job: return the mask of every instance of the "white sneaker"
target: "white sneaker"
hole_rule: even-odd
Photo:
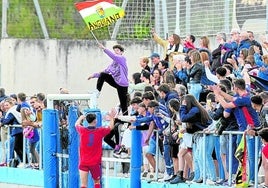
[[[130,177],[129,176],[129,174],[127,173],[125,173],[122,175],[126,178]]]
[[[216,185],[216,181],[213,181],[209,179],[207,179],[206,182],[207,185]]]
[[[99,98],[100,93],[101,92],[96,89],[92,91],[89,91],[89,94],[91,94],[97,98]]]
[[[171,175],[165,174],[163,178],[159,179],[158,182],[163,182],[168,181],[172,179],[173,175]]]
[[[254,181],[250,180],[248,184],[249,187],[254,187],[255,184]]]
[[[168,181],[172,179],[173,175],[170,175],[166,174],[163,179],[165,180],[163,181]]]

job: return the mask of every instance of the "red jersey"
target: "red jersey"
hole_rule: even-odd
[[[267,144],[263,147],[262,152],[267,160],[268,158],[268,144]]]
[[[91,165],[101,164],[102,150],[102,140],[106,135],[110,133],[110,128],[108,127],[102,127],[98,128],[92,127],[84,127],[81,125],[77,125],[76,128],[80,138],[80,164],[92,166]]]

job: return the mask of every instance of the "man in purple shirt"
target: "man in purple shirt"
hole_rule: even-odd
[[[128,79],[128,69],[126,61],[126,59],[123,55],[124,49],[121,45],[114,45],[113,48],[114,52],[113,52],[106,48],[101,44],[99,42],[99,47],[113,60],[111,64],[102,72],[98,73],[95,73],[87,78],[89,80],[92,78],[98,78],[97,85],[97,97],[103,86],[104,82],[106,82],[113,87],[117,89],[117,91],[123,115],[127,115],[128,113],[127,109],[128,107],[128,84],[129,86]]]

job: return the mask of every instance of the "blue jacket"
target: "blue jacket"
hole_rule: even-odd
[[[262,61],[260,54],[255,53],[254,55],[254,59],[256,64],[258,67],[262,67],[265,68],[265,71],[260,71],[259,69],[258,73],[258,77],[259,77],[263,79],[268,80],[268,65]]]
[[[5,117],[1,119],[1,123],[4,125],[18,125],[20,124],[16,118],[12,113],[8,113]],[[22,131],[23,131],[21,127],[12,127],[11,130],[11,136],[13,136],[17,134],[22,133]]]
[[[198,131],[201,131],[206,128],[212,123],[212,122],[211,118],[204,126],[201,122],[201,114],[199,108],[195,107],[192,107],[188,112],[186,105],[181,105],[180,110],[180,117],[182,122],[184,122],[188,123],[192,125],[190,129],[190,127],[185,128],[188,133],[194,133]]]
[[[248,39],[244,40],[242,40],[238,46],[235,56],[236,54],[236,57],[239,57],[240,54],[239,54],[242,48],[243,49],[244,48],[249,49],[251,45],[252,45],[250,40]]]
[[[139,124],[148,122],[153,121],[154,121],[155,124],[160,131],[163,131],[168,125],[168,124],[164,119],[157,115],[158,111],[156,114],[150,114],[150,116],[144,117],[140,116],[142,117],[137,117],[137,118],[134,125],[138,125]],[[163,114],[165,116],[169,117],[169,114],[167,108],[163,104],[159,103],[159,113]]]
[[[175,68],[174,71],[173,70],[176,79],[177,78],[180,80],[183,85],[186,85],[188,81],[188,79],[187,70],[183,69],[179,71],[178,72]]]
[[[227,50],[233,51],[235,55],[236,53],[237,55],[237,50],[238,46],[237,42],[233,41],[234,42],[226,43],[224,44],[222,48],[226,49]]]
[[[164,105],[166,106],[168,112],[170,117],[171,117],[172,113],[169,109],[169,102],[170,100],[176,98],[174,99],[179,99],[178,93],[174,91],[169,91],[171,92],[166,93],[166,95],[164,99],[160,99],[159,102]]]
[[[202,74],[200,82],[202,85],[215,85],[215,83],[207,78],[205,70],[205,69],[203,66],[202,73]]]

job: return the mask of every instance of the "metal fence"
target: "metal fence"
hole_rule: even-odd
[[[125,9],[126,14],[124,18],[114,24],[104,28],[94,31],[97,37],[101,40],[113,39],[120,40],[145,40],[151,38],[150,31],[151,27],[155,27],[157,32],[163,37],[174,32],[182,36],[190,33],[196,36],[206,35],[211,36],[220,31],[224,31],[228,33],[234,27],[247,30],[251,30],[257,34],[267,33],[267,9],[268,3],[264,0],[205,0],[201,1],[195,0],[140,0],[136,1],[130,0],[115,0],[113,3]],[[2,38],[47,38],[70,39],[93,39],[77,10],[75,9],[73,0],[60,0],[56,1],[48,0],[35,0],[31,1],[21,0],[3,0],[0,3],[2,7],[1,13],[2,17],[1,28],[2,26]]]
[[[58,173],[58,183],[59,187],[68,187],[70,182],[69,173],[70,173],[69,164],[69,155],[68,151],[72,151],[70,150],[71,145],[68,145],[67,153],[62,150],[55,153],[58,161],[57,163]],[[104,177],[103,182],[105,187],[109,187],[108,180],[109,177],[118,177],[119,172],[121,171],[117,168],[117,164],[124,162],[130,163],[132,159],[117,159],[113,158],[109,157],[103,157]],[[207,133],[199,132],[198,134],[203,134],[202,145],[203,150],[202,155],[203,166],[201,167],[203,175],[203,184],[206,184],[206,176],[207,172],[206,165],[206,152],[207,148],[206,144],[206,135],[210,134],[212,133]],[[258,148],[259,138],[255,136],[255,170],[254,168],[255,183],[254,187],[258,187],[258,161],[259,153]],[[229,153],[232,153],[233,148],[232,147],[232,136],[239,135],[243,134],[243,132],[233,131],[224,131],[223,134],[228,135],[229,139],[228,145]],[[40,157],[39,168],[41,171],[43,168],[43,147],[42,143],[43,138],[42,129],[40,129],[40,144],[38,144]],[[23,143],[24,143],[23,156],[22,167],[26,167],[26,155],[30,155],[27,149],[26,138],[24,138]],[[163,157],[159,152],[158,143],[159,139],[155,139],[157,141],[156,145],[157,147],[156,150],[157,152],[155,157],[156,159],[156,169],[161,169],[160,168],[160,163],[159,159]],[[229,170],[227,171],[232,172],[232,155],[229,155],[229,163],[226,165]],[[158,170],[156,170],[155,175],[153,181],[157,182],[159,177]],[[7,147],[7,155],[8,155],[7,159],[9,160],[9,154],[10,148],[9,139],[7,142],[8,149]],[[233,181],[232,176],[229,176],[228,185],[231,186]],[[61,145],[60,148],[63,148],[61,143],[65,140],[60,140],[59,144]],[[112,174],[110,171],[111,167],[114,170]],[[21,127],[21,125],[15,125],[15,127]],[[70,155],[77,155],[77,153],[73,153]],[[158,131],[156,131],[157,138],[158,138]],[[8,130],[12,127],[8,126]],[[51,138],[47,137],[46,140]],[[56,167],[51,167],[54,168]],[[10,136],[9,137],[10,140]]]

